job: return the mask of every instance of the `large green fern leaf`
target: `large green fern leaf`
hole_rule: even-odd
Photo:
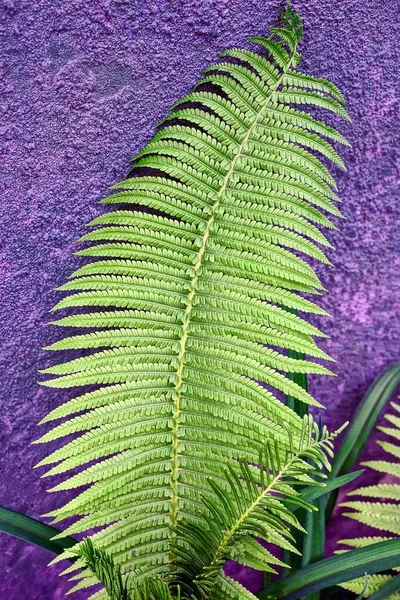
[[[129,178],[114,187],[119,190],[102,202],[122,205],[121,209],[101,216],[89,224],[95,228],[80,240],[91,243],[77,254],[95,259],[76,271],[61,289],[70,293],[53,310],[75,309],[55,322],[58,326],[87,328],[90,332],[64,338],[48,348],[52,350],[93,349],[86,355],[44,370],[54,376],[42,384],[57,388],[97,386],[53,410],[42,422],[66,418],[38,441],[45,442],[80,433],[39,463],[53,466],[45,475],[68,473],[76,467],[97,462],[64,479],[53,491],[91,485],[68,503],[51,513],[56,522],[75,515],[81,518],[65,531],[66,535],[103,527],[93,538],[125,571],[135,569],[155,574],[173,569],[176,555],[176,530],[180,519],[206,526],[207,515],[199,512],[200,496],[213,497],[209,479],[221,484],[221,472],[229,459],[237,471],[239,458],[254,464],[266,439],[276,442],[282,462],[289,451],[288,425],[297,444],[301,438],[302,420],[278,400],[275,392],[287,394],[307,404],[321,406],[309,393],[285,376],[289,373],[330,373],[319,363],[287,357],[287,349],[318,358],[328,358],[312,338],[324,335],[297,312],[323,314],[322,310],[301,293],[317,294],[324,288],[305,257],[329,263],[322,249],[330,244],[318,227],[333,228],[330,216],[340,216],[333,179],[326,166],[326,160],[344,166],[331,142],[346,143],[337,131],[302,110],[304,104],[347,117],[343,96],[332,83],[297,72],[302,24],[297,14],[288,9],[269,38],[251,38],[261,48],[259,52],[235,48],[222,53],[222,62],[210,67],[192,92],[177,102],[150,142],[135,158]]]

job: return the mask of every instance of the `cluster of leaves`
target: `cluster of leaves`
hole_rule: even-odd
[[[87,537],[80,545],[77,554],[83,561],[88,569],[95,575],[97,579],[103,586],[110,600],[180,600],[180,596],[179,589],[176,597],[173,597],[165,581],[160,578],[143,578],[138,581],[129,576],[122,575],[120,567],[116,567],[112,557],[103,550],[95,547],[91,539]]]
[[[103,203],[123,205],[121,209],[104,214],[90,223],[94,229],[80,240],[90,244],[77,253],[92,260],[73,273],[61,290],[71,292],[53,309],[70,311],[54,323],[62,327],[87,328],[89,332],[63,338],[48,347],[53,351],[84,350],[86,354],[43,370],[53,377],[42,384],[57,388],[96,386],[53,410],[42,422],[62,421],[37,442],[74,436],[37,466],[52,466],[45,476],[69,474],[52,492],[86,486],[75,498],[51,513],[55,523],[70,517],[79,518],[61,533],[23,519],[10,526],[8,513],[0,513],[9,531],[52,549],[73,563],[66,571],[79,581],[74,590],[101,582],[104,588],[92,597],[114,600],[255,600],[253,595],[222,572],[229,558],[270,574],[285,566],[264,543],[283,549],[284,557],[298,554],[296,533],[315,532],[315,500],[354,477],[341,470],[355,455],[351,449],[330,468],[333,435],[306,414],[308,405],[320,406],[305,386],[307,373],[332,374],[315,359],[329,359],[313,338],[324,335],[301,314],[325,312],[302,294],[317,295],[324,288],[306,257],[330,264],[323,249],[331,247],[321,228],[334,229],[331,217],[340,217],[335,183],[325,163],[344,164],[332,143],[348,144],[338,131],[301,109],[305,106],[322,108],[347,119],[344,96],[331,82],[298,71],[302,21],[290,7],[280,13],[280,26],[271,28],[271,36],[250,38],[260,51],[232,48],[221,53],[221,61],[209,67],[193,91],[177,102],[146,147],[134,157],[131,173]],[[365,573],[398,566],[399,540],[376,539],[372,548],[365,540],[347,541],[355,550],[310,566],[311,555],[305,551],[304,569],[265,588],[261,598],[296,598]],[[353,517],[368,523],[376,507],[392,519],[394,508],[355,502]],[[397,485],[360,491],[399,500]],[[71,535],[86,533],[95,527],[99,531],[79,544]],[[326,500],[319,502],[321,531]],[[365,580],[346,586],[359,591]],[[353,428],[343,444],[345,450],[354,433]],[[282,392],[287,398],[286,406],[277,399]],[[386,449],[398,456],[398,450],[387,444]],[[366,425],[357,440],[369,434]]]
[[[357,600],[368,595],[373,600],[394,600],[400,589],[400,577],[386,577],[392,568],[395,572],[399,566],[400,538],[369,537],[370,543],[357,543],[350,550],[338,552],[337,556],[323,558],[325,549],[325,531],[337,502],[337,492],[339,488],[362,475],[364,471],[350,471],[359,460],[380,415],[400,383],[400,363],[396,362],[383,371],[372,384],[358,406],[355,414],[336,451],[327,482],[326,493],[312,500],[314,505],[318,505],[319,511],[311,513],[304,521],[308,535],[298,536],[297,547],[304,552],[300,562],[296,560],[296,555],[289,554],[289,563],[293,570],[290,574],[282,573],[280,578],[266,586],[258,596],[263,600],[276,600],[282,598],[289,600],[295,600],[300,597],[306,600],[335,599],[342,597],[342,591],[336,586],[341,585],[359,594]],[[379,461],[380,472],[389,475],[398,469],[398,465],[391,462]],[[392,415],[388,418],[397,427],[388,429],[393,438],[398,435],[398,417]],[[393,454],[398,452],[394,444],[389,444]],[[398,510],[392,504],[390,512]],[[376,512],[384,511],[384,507],[380,506]],[[376,486],[369,486],[374,491]],[[353,541],[347,540],[350,546]]]
[[[302,110],[303,106],[319,107],[347,119],[344,97],[333,84],[298,71],[302,23],[297,13],[287,8],[269,37],[250,38],[260,52],[234,48],[221,53],[221,61],[209,67],[193,91],[177,102],[150,142],[135,157],[129,178],[113,187],[124,189],[103,200],[108,204],[122,203],[127,209],[108,212],[89,225],[97,227],[81,239],[91,244],[77,253],[93,260],[75,272],[61,289],[70,293],[53,309],[70,311],[56,322],[57,326],[89,328],[91,332],[67,337],[50,345],[50,351],[85,350],[85,355],[44,369],[51,376],[42,384],[57,388],[97,386],[53,410],[42,422],[63,421],[37,441],[48,442],[72,435],[76,436],[43,460],[39,466],[53,465],[44,476],[68,475],[52,492],[86,486],[74,499],[50,513],[55,523],[70,517],[80,517],[58,537],[101,529],[91,537],[96,547],[112,556],[121,573],[134,573],[136,577],[172,577],[185,597],[239,598],[247,594],[223,576],[222,566],[229,557],[270,572],[277,561],[255,538],[295,552],[290,528],[300,528],[298,520],[284,506],[283,500],[299,501],[294,485],[312,484],[327,465],[331,442],[327,431],[280,402],[276,394],[283,393],[306,405],[321,405],[288,374],[331,373],[325,366],[292,352],[328,359],[313,339],[323,334],[296,312],[325,314],[301,293],[318,294],[324,288],[306,257],[329,263],[322,248],[331,246],[319,227],[335,228],[329,217],[339,216],[335,183],[324,162],[345,166],[331,142],[347,143],[339,132]],[[74,590],[97,582],[96,574],[86,569],[72,577],[80,580]],[[77,561],[67,572],[74,573],[81,563]]]
[[[75,561],[74,568],[82,567],[103,583],[105,590],[112,599],[131,597],[135,600],[140,600],[145,588],[151,593],[153,584],[159,586],[165,584],[173,595],[185,599],[203,599],[228,596],[254,598],[249,592],[222,574],[222,568],[228,559],[238,560],[243,564],[268,572],[276,572],[272,565],[283,566],[282,562],[261,544],[260,540],[272,543],[279,547],[296,552],[291,533],[291,527],[302,529],[294,513],[294,508],[313,510],[313,506],[296,487],[324,487],[324,467],[329,472],[333,447],[332,440],[335,435],[329,435],[326,428],[319,429],[310,416],[304,416],[301,439],[297,446],[288,430],[291,448],[282,460],[277,444],[267,443],[264,450],[260,453],[257,467],[251,466],[244,460],[235,463],[228,463],[225,472],[217,484],[214,479],[209,482],[213,496],[202,498],[203,506],[198,515],[208,515],[207,526],[182,519],[174,530],[176,541],[174,569],[164,573],[162,578],[149,576],[145,570],[131,571],[129,579],[123,579],[120,570],[102,549],[94,547],[92,539],[87,538],[83,544],[64,553],[63,557],[75,558],[76,553],[84,559]],[[135,587],[126,583],[133,580]],[[113,582],[112,573],[118,573]]]

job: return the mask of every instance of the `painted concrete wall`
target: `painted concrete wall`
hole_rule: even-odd
[[[80,262],[71,258],[76,239],[84,232],[84,224],[101,211],[96,202],[106,194],[109,185],[126,176],[131,156],[150,138],[155,125],[167,112],[169,106],[192,87],[204,67],[225,47],[240,44],[247,35],[263,34],[276,17],[277,2],[270,0],[85,0],[1,0],[0,9],[2,34],[1,145],[1,213],[0,350],[2,382],[0,397],[0,503],[36,517],[50,510],[60,500],[45,492],[46,484],[32,468],[45,450],[28,444],[38,436],[37,422],[68,395],[36,386],[37,370],[49,360],[40,349],[60,334],[48,325],[49,311],[59,297],[54,290]],[[330,256],[337,267],[320,270],[322,280],[329,291],[321,303],[333,315],[322,326],[333,338],[323,346],[335,357],[338,379],[312,379],[312,389],[327,406],[326,419],[332,427],[351,417],[365,389],[379,371],[399,355],[398,281],[399,265],[399,70],[398,51],[400,3],[388,0],[299,0],[294,3],[304,17],[303,70],[332,79],[346,94],[353,123],[341,127],[354,147],[344,152],[349,171],[336,173],[346,219],[330,237],[337,250]],[[60,568],[47,569],[48,554],[0,534],[0,600],[46,600],[62,598],[69,584],[57,576]],[[341,534],[343,526],[338,518],[332,527],[330,547]],[[242,575],[255,589],[260,580],[248,573]]]

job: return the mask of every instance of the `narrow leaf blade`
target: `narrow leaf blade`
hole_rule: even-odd
[[[380,413],[400,382],[400,361],[392,364],[378,376],[368,390],[359,406],[342,442],[339,450],[336,454],[332,466],[331,477],[348,472],[357,460],[374,427]]]
[[[392,364],[378,376],[367,391],[355,414],[332,463],[330,478],[347,473],[356,462],[366,443],[375,425],[380,413],[394,392],[400,382],[400,361]],[[330,519],[335,505],[337,494],[332,494],[328,501],[326,511],[326,517],[327,521]]]
[[[370,574],[390,569],[399,565],[400,559],[400,538],[396,538],[354,550],[313,563],[268,586],[257,595],[260,600],[277,600],[281,599],[294,600],[307,594],[321,590],[337,584],[363,576],[366,572]]]
[[[318,487],[310,486],[303,489],[301,493],[301,499],[311,503],[315,500],[330,493],[343,486],[349,483],[361,475],[365,471],[362,469],[340,476],[325,481],[326,485],[323,487]],[[289,509],[293,512],[298,508],[291,505]]]
[[[61,554],[65,549],[73,546],[77,543],[75,539],[71,537],[67,537],[55,540],[51,539],[61,532],[57,529],[42,523],[30,517],[28,517],[20,513],[4,507],[0,507],[0,531],[17,537],[56,554]]]

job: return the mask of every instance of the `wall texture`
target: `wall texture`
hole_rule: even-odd
[[[1,284],[0,355],[2,379],[0,398],[0,503],[38,518],[61,500],[45,492],[46,484],[32,468],[45,450],[28,444],[38,436],[36,424],[45,413],[67,396],[36,386],[37,371],[48,359],[40,349],[60,333],[48,326],[49,310],[59,298],[54,290],[79,263],[70,257],[86,223],[101,211],[96,202],[107,193],[108,186],[126,175],[130,157],[149,139],[156,123],[165,115],[170,104],[188,91],[198,78],[202,68],[214,60],[218,51],[242,42],[247,35],[263,34],[275,18],[278,3],[272,0],[0,0],[2,40],[1,142]],[[336,173],[347,219],[340,223],[341,231],[330,236],[337,250],[330,255],[337,268],[324,268],[321,277],[329,291],[321,303],[333,315],[322,326],[334,338],[324,346],[336,358],[338,378],[312,380],[313,389],[327,407],[325,418],[333,427],[350,418],[365,389],[380,370],[399,355],[399,321],[397,317],[399,257],[399,74],[398,50],[400,3],[388,0],[299,0],[294,3],[304,17],[303,70],[332,79],[346,93],[353,122],[342,128],[354,147],[344,152],[349,171]],[[46,568],[49,554],[0,534],[0,600],[46,600],[63,598],[69,585],[65,578],[58,578],[59,567]],[[336,517],[330,536],[330,549],[341,534],[343,521]],[[255,590],[261,579],[250,572],[240,574]]]

